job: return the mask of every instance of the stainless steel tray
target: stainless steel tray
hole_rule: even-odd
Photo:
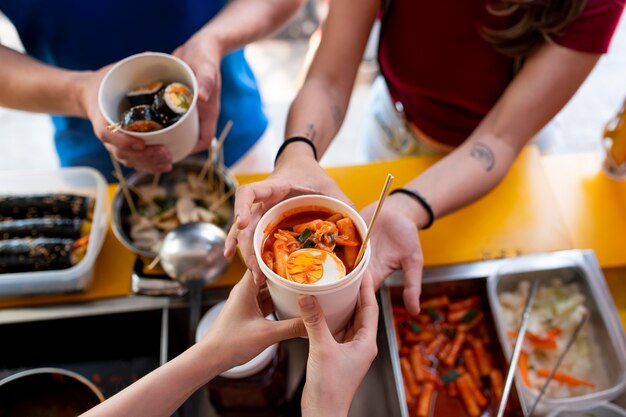
[[[487,295],[487,278],[489,270],[499,263],[490,261],[480,263],[425,269],[422,288],[422,299],[445,294],[457,297],[476,295],[480,296],[482,303],[480,309],[486,313],[485,322],[493,340],[492,351],[497,366],[506,376],[507,362],[498,338]],[[406,404],[402,376],[393,320],[392,305],[402,305],[402,275],[393,275],[381,290],[381,299],[386,331],[387,342],[391,353],[391,365],[394,373],[395,383],[398,388],[396,392],[396,397],[401,409],[401,417],[409,417],[409,410]],[[523,416],[523,410],[519,398],[518,390],[515,385],[509,398],[511,409],[506,415],[510,416]],[[496,415],[497,404],[491,404],[482,416]]]
[[[592,253],[576,251],[567,251],[550,254],[531,255],[510,259],[488,277],[488,295],[496,317],[502,317],[502,310],[499,300],[499,294],[506,291],[513,291],[521,281],[541,280],[547,282],[557,277],[565,284],[575,283],[586,298],[586,306],[590,313],[587,329],[591,334],[593,352],[591,356],[595,359],[593,368],[606,375],[605,387],[591,394],[560,399],[542,398],[539,415],[561,407],[574,407],[588,405],[595,402],[610,401],[619,396],[626,386],[626,347],[624,333],[616,309],[602,273]],[[504,320],[495,320],[500,341],[504,346],[508,358],[513,350],[508,342]],[[537,395],[524,385],[518,372],[516,377],[526,404],[531,404]]]
[[[445,284],[449,290],[464,291],[479,288],[486,292],[493,315],[497,334],[502,347],[501,329],[496,318],[499,312],[493,304],[491,293],[497,288],[496,273],[506,272],[510,265],[517,265],[521,272],[536,274],[549,273],[543,270],[552,271],[556,268],[564,268],[572,276],[583,281],[592,295],[595,314],[592,318],[592,324],[601,326],[602,330],[598,330],[598,336],[614,347],[607,350],[612,351],[605,360],[613,368],[614,388],[605,400],[626,401],[626,394],[623,390],[626,386],[626,338],[619,320],[615,306],[594,253],[589,250],[570,250],[534,255],[524,255],[519,257],[452,265],[425,269],[423,279],[423,295],[427,296],[434,288],[430,284]],[[383,375],[378,385],[395,386],[395,399],[399,410],[385,415],[408,417],[408,411],[405,404],[404,391],[392,319],[391,302],[395,292],[399,291],[403,286],[403,275],[398,271],[387,279],[381,291],[381,311],[385,324],[386,354],[390,355],[393,381],[388,380],[389,375]],[[519,384],[517,380],[514,392],[518,397],[523,411],[530,405],[525,403]],[[503,352],[509,357],[510,347]]]

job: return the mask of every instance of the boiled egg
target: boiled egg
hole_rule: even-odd
[[[286,271],[287,279],[299,283],[316,285],[333,282],[343,278],[346,274],[346,269],[343,263],[334,253],[318,249],[307,248],[297,250],[291,253],[287,260]]]

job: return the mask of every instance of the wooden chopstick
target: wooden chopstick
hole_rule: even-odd
[[[387,178],[384,185],[378,200],[378,202],[371,220],[368,227],[367,233],[362,243],[356,259],[355,265],[358,265],[364,254],[369,240],[374,223],[379,213],[383,203],[387,196],[390,185],[394,178],[392,174],[388,174]]]

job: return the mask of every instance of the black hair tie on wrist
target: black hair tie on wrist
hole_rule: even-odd
[[[316,161],[318,160],[317,153],[315,146],[311,140],[305,137],[293,137],[286,139],[280,147],[277,153],[275,159],[274,164],[275,166],[279,157],[288,145],[295,142],[303,142],[309,145],[313,151],[314,157]]]
[[[420,229],[424,230],[430,228],[433,223],[435,218],[434,213],[431,207],[424,197],[418,193],[414,191],[402,188],[391,191],[390,195],[395,193],[399,193],[407,195],[415,199],[424,209],[428,213],[429,219],[425,226]]]

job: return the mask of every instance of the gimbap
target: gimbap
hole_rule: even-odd
[[[91,219],[93,212],[95,200],[91,197],[66,193],[59,193],[57,194],[25,195],[16,195],[0,196],[0,220],[13,219],[38,218],[72,218]]]
[[[126,95],[131,107],[142,105],[150,105],[153,103],[155,95],[163,88],[164,83],[160,81],[156,81],[147,85],[136,88],[130,91]]]
[[[153,107],[160,116],[164,126],[169,126],[175,123],[183,115],[189,110],[193,99],[193,93],[191,89],[182,83],[171,83],[161,90],[155,97]]]
[[[44,237],[51,237],[77,239],[89,233],[91,224],[90,222],[79,218],[74,218],[70,219],[64,218],[32,218],[30,219],[8,220],[0,221],[0,240],[4,240],[16,238],[24,238],[29,237],[33,238]]]
[[[78,263],[84,255],[84,249],[85,241],[77,241],[70,239],[48,238],[39,238],[37,239],[18,239],[4,240],[0,241],[0,273],[12,273],[63,269],[68,268]]]
[[[137,132],[148,132],[162,129],[164,127],[161,121],[161,118],[157,112],[151,107],[147,105],[140,105],[131,108],[123,113],[122,116],[121,127],[126,130]]]

